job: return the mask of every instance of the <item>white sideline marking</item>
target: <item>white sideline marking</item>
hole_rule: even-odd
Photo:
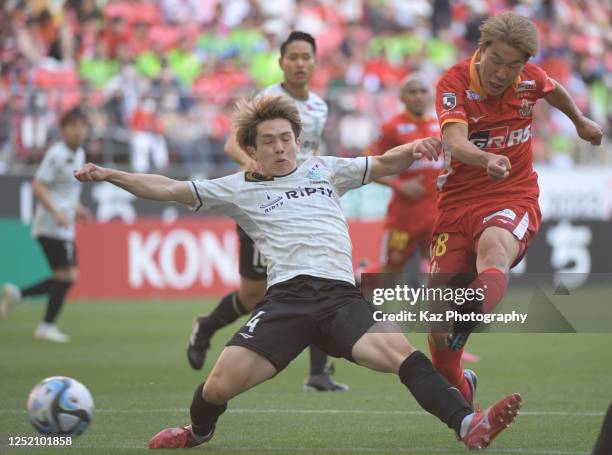
[[[385,448],[353,447],[317,448],[295,447],[244,447],[220,446],[214,445],[214,452],[256,452],[271,453],[275,452],[288,453],[298,452],[317,453],[423,453],[428,454],[437,453],[457,453],[457,448]],[[588,452],[569,451],[563,450],[533,449],[525,449],[521,448],[509,449],[502,449],[488,448],[486,453],[511,454],[548,455],[589,455]],[[144,445],[117,446],[113,445],[106,445],[102,446],[92,445],[81,445],[77,443],[74,448],[82,450],[85,449],[145,449]],[[465,449],[458,449],[463,453]]]
[[[317,449],[301,447],[233,447],[215,446],[215,450],[224,451],[274,452],[306,452],[310,453],[315,452],[332,453],[339,452],[374,453],[378,452],[391,453],[457,453],[457,448],[369,448],[365,447],[325,448]],[[559,450],[535,449],[523,449],[519,448],[513,449],[496,449],[488,448],[486,453],[517,454],[544,455],[589,455],[589,452],[582,452]]]
[[[335,409],[262,409],[236,408],[227,410],[228,413],[259,414],[314,414],[312,415],[327,414],[333,415],[340,414],[367,415],[394,415],[425,416],[430,414],[424,411],[381,410]],[[189,413],[189,408],[145,409],[104,409],[96,409],[94,413],[123,414],[158,413]],[[520,411],[520,416],[564,416],[587,417],[603,417],[605,412],[578,412],[556,411]],[[0,414],[24,414],[27,412],[22,409],[0,409]]]

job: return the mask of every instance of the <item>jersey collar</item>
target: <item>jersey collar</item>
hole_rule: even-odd
[[[297,171],[298,167],[296,166],[293,170],[286,174],[278,176],[268,176],[263,174],[257,173],[259,172],[248,171],[244,173],[245,181],[250,182],[259,182],[272,181],[284,178],[289,176],[293,174]]]
[[[487,95],[484,89],[481,84],[479,76],[477,67],[479,63],[480,59],[480,50],[477,50],[473,55],[471,59],[469,68],[470,80],[470,84],[469,89],[486,99]],[[519,75],[515,80],[512,85],[515,91],[517,87],[521,80]]]
[[[282,90],[291,98],[298,101],[305,102],[309,101],[311,92],[308,89],[308,93],[305,98],[297,97],[292,94],[285,88],[284,83],[280,83],[279,85]]]
[[[297,170],[299,166],[296,166],[293,170],[286,174],[277,176],[273,176],[272,179],[275,180],[281,179],[289,176],[295,173]]]

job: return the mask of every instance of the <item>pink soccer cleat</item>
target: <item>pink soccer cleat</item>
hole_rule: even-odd
[[[475,363],[480,361],[480,356],[477,355],[464,350],[462,353],[461,360],[465,362]]]
[[[466,435],[462,439],[467,448],[472,449],[483,449],[489,446],[497,436],[500,433],[510,425],[518,415],[522,400],[520,394],[516,393],[509,396],[497,402],[484,411],[477,412],[473,417]]]
[[[189,448],[196,446],[209,441],[213,437],[214,429],[206,436],[204,440],[197,442],[194,438],[191,431],[191,426],[183,426],[185,427],[167,428],[162,430],[153,437],[149,442],[149,449]]]

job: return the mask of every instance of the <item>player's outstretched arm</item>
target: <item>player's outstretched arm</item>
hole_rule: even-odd
[[[152,174],[142,174],[130,173],[108,168],[101,167],[91,163],[87,163],[78,171],[74,171],[75,178],[81,182],[93,182],[106,181],[114,185],[124,189],[138,197],[157,201],[174,202],[178,202],[189,206],[194,204],[193,196],[188,182],[174,180],[164,176]]]
[[[419,139],[412,142],[395,147],[389,150],[382,155],[372,157],[372,169],[369,180],[373,181],[383,177],[398,174],[409,168],[414,161],[423,158],[430,160],[437,160],[441,150],[441,143],[439,139],[434,137]]]
[[[505,156],[482,151],[468,140],[468,128],[466,124],[459,122],[452,122],[444,125],[442,135],[444,145],[450,152],[453,158],[465,164],[486,169],[487,174],[492,180],[497,181],[502,180],[508,177],[511,166],[509,159]]]
[[[579,137],[593,145],[600,145],[602,140],[603,132],[601,127],[595,122],[583,115],[566,89],[559,83],[553,80],[555,87],[545,98],[548,103],[561,111],[574,123]]]

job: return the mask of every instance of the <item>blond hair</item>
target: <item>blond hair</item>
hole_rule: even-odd
[[[538,37],[537,30],[533,22],[528,18],[509,12],[504,12],[495,16],[489,17],[479,28],[481,35],[479,42],[479,48],[484,49],[494,41],[502,42],[526,54],[526,60],[536,55],[538,50]]]
[[[289,98],[285,96],[267,96],[263,95],[250,100],[244,99],[237,102],[237,111],[234,117],[234,124],[236,132],[236,138],[239,145],[244,151],[248,146],[255,147],[256,143],[257,127],[262,121],[277,119],[284,119],[289,122],[293,131],[295,137],[298,138],[301,132],[302,126],[299,114],[294,102]]]

